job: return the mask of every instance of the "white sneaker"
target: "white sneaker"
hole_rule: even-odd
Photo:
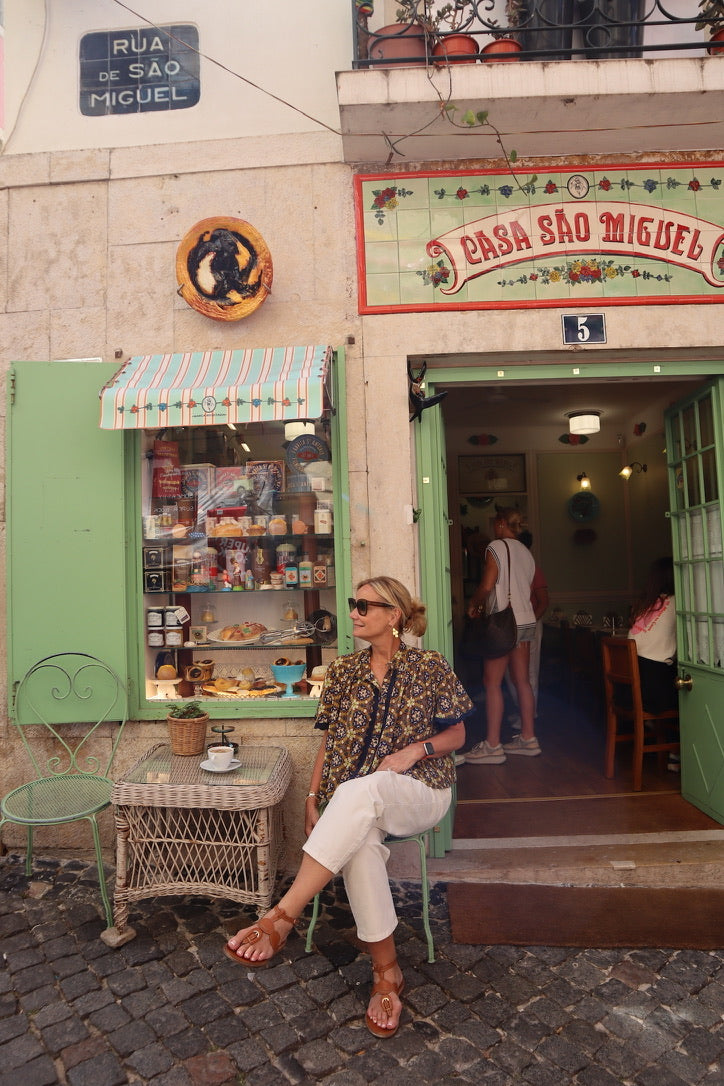
[[[476,744],[465,756],[466,763],[475,764],[503,764],[506,760],[506,755],[503,746],[500,744],[494,747],[490,746],[486,739],[480,743]]]
[[[510,743],[504,745],[503,750],[511,755],[537,756],[542,753],[537,737],[524,740],[521,735],[517,735]]]

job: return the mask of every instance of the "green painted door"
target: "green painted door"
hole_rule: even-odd
[[[679,694],[681,732],[682,796],[714,818],[724,823],[724,597],[723,526],[721,484],[724,477],[724,380],[718,379],[670,408],[666,414],[666,438],[674,560],[676,577],[678,675],[685,683]]]
[[[99,657],[126,676],[126,569],[123,434],[99,430],[99,390],[118,367],[93,361],[16,362],[9,373],[6,461],[8,674],[11,705],[14,685],[35,661],[62,651],[85,652]]]
[[[420,563],[422,594],[427,605],[428,625],[425,641],[426,647],[438,650],[453,664],[453,644],[450,572],[450,556],[448,498],[445,438],[442,413],[438,405],[423,412],[421,423],[415,423],[416,440]]]

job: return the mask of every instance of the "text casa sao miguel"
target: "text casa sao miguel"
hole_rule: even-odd
[[[448,256],[455,278],[441,289],[441,293],[453,293],[471,278],[522,259],[535,259],[561,252],[569,254],[579,248],[581,252],[613,253],[664,260],[700,274],[714,286],[724,286],[724,277],[714,260],[724,238],[721,227],[689,215],[662,211],[654,212],[649,205],[619,204],[604,205],[590,202],[573,210],[547,205],[518,209],[507,216],[497,213],[456,228],[428,242],[427,251],[430,256]]]

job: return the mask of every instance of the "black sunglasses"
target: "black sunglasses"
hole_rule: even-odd
[[[367,614],[368,606],[394,609],[393,605],[383,602],[370,601],[366,599],[356,599],[351,597],[347,599],[350,613],[356,609],[362,618]]]

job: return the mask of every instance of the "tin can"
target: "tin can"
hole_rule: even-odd
[[[289,564],[284,567],[284,571],[285,585],[289,587],[296,587],[298,584],[298,567],[294,564]]]
[[[319,507],[314,510],[314,533],[320,535],[325,534],[330,534],[332,531],[332,511],[328,508]]]
[[[327,585],[327,566],[325,562],[314,563],[313,570],[313,584],[323,587]]]
[[[144,537],[147,539],[154,539],[159,537],[159,524],[160,518],[158,515],[152,514],[153,515],[148,515],[143,518]]]

